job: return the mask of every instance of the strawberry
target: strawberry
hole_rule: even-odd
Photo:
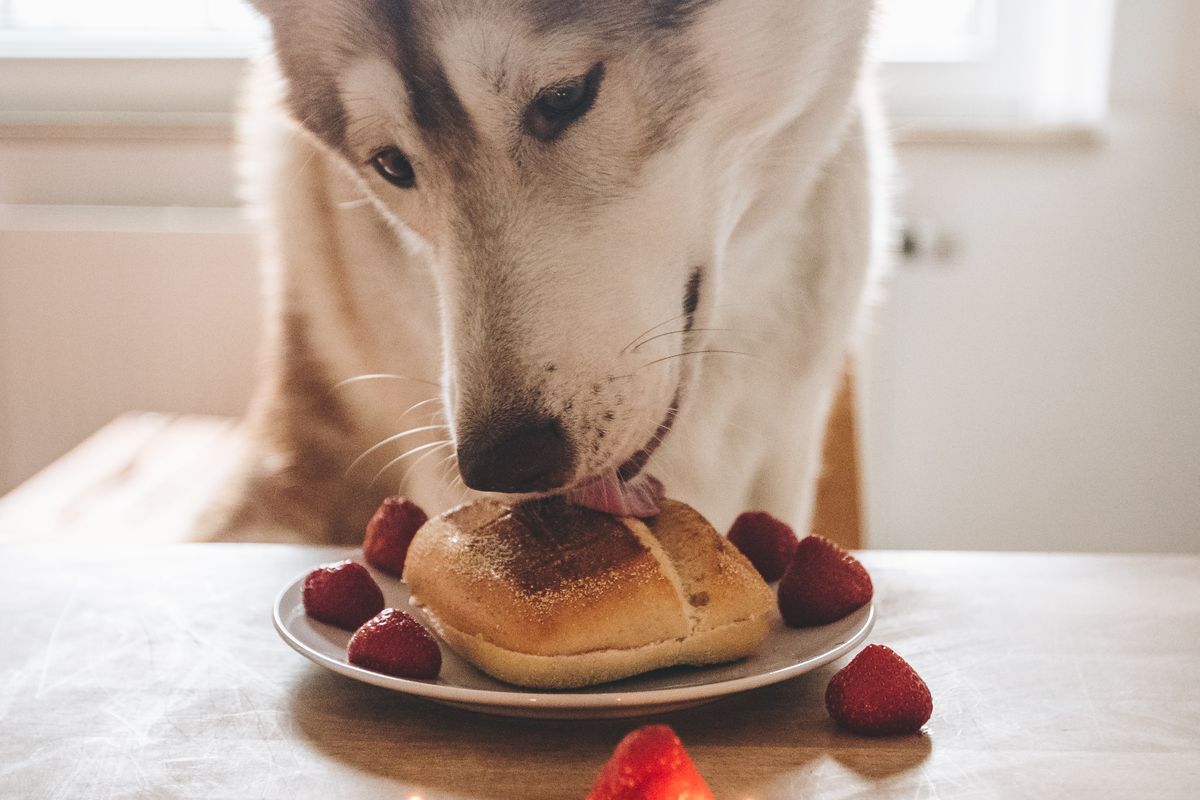
[[[823,625],[839,620],[869,602],[873,595],[873,586],[869,575],[860,562],[836,544],[822,537],[811,535],[801,540],[778,587],[778,605],[785,621],[791,627],[809,627]]]
[[[713,800],[713,794],[697,770],[674,731],[666,725],[651,725],[636,729],[624,737],[599,775],[586,800]]]
[[[743,553],[768,583],[778,580],[784,573],[798,545],[798,541],[792,528],[780,520],[765,512],[744,512],[736,519],[727,535],[727,539]]]
[[[371,565],[383,571],[398,577],[402,574],[409,545],[417,531],[428,519],[426,513],[417,505],[409,499],[397,496],[385,498],[367,525],[363,549],[365,559]]]
[[[889,648],[881,645],[869,645],[845,667],[833,676],[827,687],[825,701],[828,712],[837,724],[850,731],[864,736],[878,736],[916,733],[932,715],[932,699],[928,686],[906,661]]]
[[[370,670],[398,677],[416,679],[435,679],[440,671],[442,658],[439,646],[429,631],[407,613],[388,607],[361,626],[354,634],[349,642],[347,656],[350,663]]]
[[[382,592],[365,567],[355,562],[347,560],[341,562],[323,565],[308,574],[303,584],[302,599],[306,613],[314,619],[352,631],[379,612],[385,605]]]

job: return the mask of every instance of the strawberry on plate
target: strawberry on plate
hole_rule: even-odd
[[[414,502],[404,497],[394,496],[385,499],[367,525],[363,548],[364,557],[369,564],[396,577],[401,577],[409,546],[418,529],[428,520],[427,514]]]
[[[828,712],[837,724],[850,731],[867,737],[916,733],[932,716],[932,697],[927,685],[906,661],[889,648],[881,645],[869,645],[844,668],[834,675],[827,687],[825,701]]]
[[[792,627],[810,627],[828,624],[843,618],[872,600],[873,588],[871,578],[860,562],[836,544],[820,536],[810,535],[801,540],[778,588],[778,604],[785,622]]]
[[[362,625],[353,635],[348,645],[347,658],[350,663],[360,667],[392,676],[413,679],[434,679],[439,674],[442,660],[439,646],[428,630],[407,613],[388,607]]]
[[[766,512],[743,512],[734,522],[727,534],[727,539],[742,552],[768,583],[776,581],[783,575],[795,552],[799,542],[792,528],[785,523]]]
[[[713,800],[713,794],[697,770],[674,731],[666,725],[650,725],[636,729],[623,738],[600,773],[586,800]]]
[[[314,619],[348,630],[353,631],[384,608],[385,603],[382,591],[365,567],[353,561],[345,561],[322,565],[308,574],[303,584],[302,599],[306,614]]]

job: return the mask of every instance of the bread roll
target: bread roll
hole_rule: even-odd
[[[422,607],[434,628],[451,648],[488,674],[507,682],[527,687],[566,688],[596,684],[675,664],[703,665],[734,660],[752,654],[766,635],[774,596],[751,564],[696,511],[681,503],[667,500],[659,516],[646,520],[619,518],[554,499],[510,505],[488,499],[461,506],[433,519],[420,529],[409,547],[404,574],[415,605]]]

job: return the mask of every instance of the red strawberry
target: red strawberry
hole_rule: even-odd
[[[826,690],[825,703],[830,716],[842,727],[852,732],[867,736],[878,736],[915,733],[930,719],[933,707],[931,695],[927,685],[906,661],[889,648],[881,645],[869,645],[831,679]]]
[[[713,800],[713,794],[701,776],[672,729],[664,725],[651,725],[638,728],[624,737],[599,775],[586,800]]]
[[[727,539],[743,553],[767,582],[774,582],[783,575],[798,545],[798,541],[792,527],[765,512],[744,512],[736,519],[727,535]]]
[[[421,679],[437,678],[441,665],[441,651],[433,636],[417,621],[403,611],[387,608],[361,626],[353,635],[348,646],[348,659],[350,663],[373,671],[404,678]]]
[[[387,573],[397,576],[402,574],[409,545],[416,532],[428,519],[426,513],[409,499],[401,497],[388,497],[381,504],[367,525],[363,549],[365,558],[369,564]]]
[[[323,565],[309,573],[303,584],[302,597],[306,613],[317,620],[352,631],[379,612],[385,605],[382,592],[365,567],[355,562],[347,560],[341,562]]]
[[[810,535],[801,540],[778,588],[778,603],[785,622],[791,627],[810,627],[828,624],[844,617],[869,602],[873,595],[873,586],[869,575],[859,561],[833,542],[818,536]]]

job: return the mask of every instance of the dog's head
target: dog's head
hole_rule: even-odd
[[[466,484],[479,490],[528,493],[617,485],[636,476],[688,397],[699,363],[687,355],[711,348],[705,329],[722,292],[737,291],[723,270],[723,248],[745,203],[739,170],[753,144],[803,116],[834,83],[847,95],[854,83],[870,2],[863,0],[595,0],[254,0],[271,21],[291,113],[301,125],[357,172],[384,215],[427,246],[441,298],[446,406]],[[617,511],[627,497],[600,503]]]

